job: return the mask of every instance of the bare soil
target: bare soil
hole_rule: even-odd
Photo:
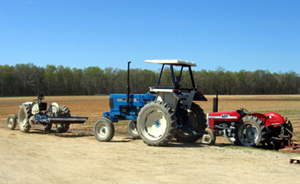
[[[94,138],[92,131],[93,122],[102,116],[102,112],[109,111],[108,102],[108,97],[94,96],[90,97],[45,97],[48,104],[55,101],[60,105],[68,105],[73,115],[88,116],[90,120],[82,125],[72,125],[68,133],[58,133],[54,126],[51,131],[45,132],[41,126],[34,126],[29,133],[21,133],[17,127],[14,131],[6,128],[6,117],[10,114],[17,114],[19,105],[27,101],[32,101],[35,97],[5,98],[0,98],[0,183],[120,183],[298,183],[300,179],[300,164],[289,163],[291,158],[300,157],[300,154],[273,151],[233,146],[225,138],[217,137],[216,145],[208,146],[199,143],[187,144],[179,143],[174,140],[166,147],[154,147],[148,146],[140,139],[135,140],[130,137],[126,131],[126,122],[116,123],[116,134],[111,142],[101,143]],[[238,109],[242,107],[252,112],[261,112],[274,111],[288,117],[293,122],[294,130],[299,136],[300,128],[300,119],[298,115],[300,110],[300,95],[292,95],[276,96],[220,96],[219,111]],[[199,102],[206,114],[212,110],[212,96],[208,96],[208,102]]]

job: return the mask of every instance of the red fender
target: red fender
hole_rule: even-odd
[[[277,113],[273,112],[271,112],[263,114],[267,117],[266,126],[274,125],[272,126],[276,127],[284,123],[285,122],[285,118],[281,115]]]
[[[255,116],[259,118],[264,122],[265,122],[265,126],[268,127],[268,126],[273,125],[275,127],[276,127],[284,123],[285,122],[285,118],[279,114],[274,112],[269,112],[264,114],[258,113],[252,113],[249,115]]]

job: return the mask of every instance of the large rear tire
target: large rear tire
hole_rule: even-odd
[[[251,147],[257,146],[261,146],[265,144],[267,134],[267,129],[265,125],[262,120],[255,116],[245,116],[240,122],[237,126],[236,131],[236,141],[238,145],[246,146]]]
[[[204,113],[202,108],[200,108],[200,106],[194,103],[192,103],[191,108],[189,112],[189,117],[192,124],[192,127],[201,131],[204,131],[206,127],[206,117]],[[192,143],[195,142],[202,137],[202,134],[191,134],[187,133],[182,130],[178,128],[177,127],[176,132],[174,137],[178,140],[176,141],[184,142],[188,142]],[[179,121],[178,119],[177,121]]]
[[[167,103],[155,101],[156,102],[151,102],[144,106],[139,113],[137,121],[137,128],[140,136],[147,145],[154,146],[162,146],[166,145],[171,141],[174,136],[176,129],[176,118],[173,110],[170,105],[167,104]]]
[[[19,111],[18,116],[19,128],[21,132],[23,132],[27,133],[30,129],[31,127],[28,120],[29,120],[31,113],[31,109],[29,105],[23,104],[25,105],[21,105]]]
[[[111,120],[107,118],[101,118],[95,121],[93,128],[93,132],[96,139],[101,142],[108,142],[113,138],[115,131],[114,126]]]
[[[140,138],[139,134],[137,130],[137,124],[136,126],[137,122],[135,121],[129,120],[127,124],[127,130],[130,135],[131,136],[135,139],[139,139]]]
[[[7,126],[10,130],[14,130],[16,126],[16,119],[17,119],[15,115],[14,114],[10,114],[9,116],[8,114],[7,121]]]

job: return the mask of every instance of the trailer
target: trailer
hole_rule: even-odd
[[[68,107],[64,105],[59,106],[56,102],[51,103],[49,108],[47,110],[47,103],[43,102],[44,98],[44,94],[40,93],[37,99],[32,102],[26,102],[21,104],[18,114],[15,115],[13,114],[8,115],[7,120],[7,127],[13,131],[18,123],[20,131],[27,133],[33,125],[39,124],[43,125],[45,130],[47,131],[51,130],[53,124],[55,124],[58,131],[60,132],[64,132],[68,131],[70,124],[82,124],[88,120],[88,117],[71,116],[71,113]]]

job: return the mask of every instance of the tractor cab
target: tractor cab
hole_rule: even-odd
[[[197,87],[195,84],[191,67],[197,65],[193,62],[188,61],[184,60],[173,59],[169,60],[145,60],[145,62],[151,63],[162,64],[162,66],[157,84],[156,86],[150,88],[150,93],[156,93],[156,101],[163,101],[169,103],[174,108],[176,107],[178,102],[181,101],[187,109],[190,109],[192,101],[208,101],[201,92],[197,91]]]

